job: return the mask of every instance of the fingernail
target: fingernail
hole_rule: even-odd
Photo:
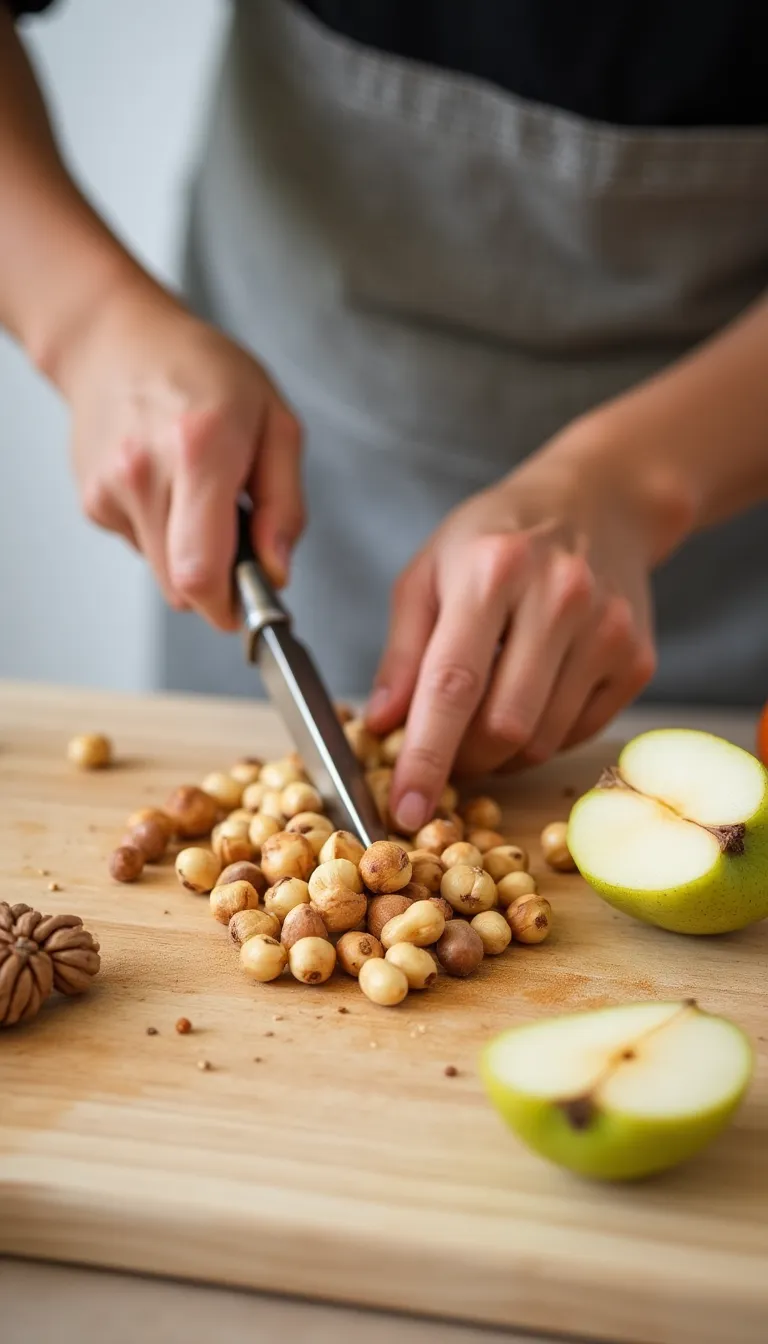
[[[374,718],[383,712],[389,703],[390,693],[386,687],[382,686],[375,689],[372,694],[368,702],[365,713],[366,720]]]
[[[413,834],[417,831],[427,822],[428,805],[426,797],[420,793],[412,791],[405,794],[397,807],[395,819],[399,828],[407,834]]]

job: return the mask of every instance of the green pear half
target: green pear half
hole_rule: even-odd
[[[715,934],[733,931],[768,916],[768,775],[760,762],[746,751],[714,735],[688,730],[655,730],[637,737],[622,750],[617,769],[606,772],[598,785],[573,806],[568,827],[568,847],[580,872],[602,897],[629,915],[672,931],[691,934]]]
[[[517,1136],[536,1153],[582,1176],[607,1180],[633,1180],[673,1167],[696,1153],[723,1129],[744,1095],[754,1066],[751,1045],[743,1032],[731,1021],[701,1011],[693,1001],[633,1004],[549,1018],[506,1031],[489,1044],[481,1059],[481,1072],[490,1099]]]

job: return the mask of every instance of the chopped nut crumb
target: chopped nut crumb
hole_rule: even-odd
[[[280,1014],[274,1014],[272,1020],[275,1022],[279,1022],[283,1020],[283,1016]]]
[[[176,1021],[175,1028],[176,1032],[180,1034],[188,1034],[193,1030],[192,1025],[189,1019],[185,1017],[181,1017]]]
[[[269,1038],[274,1037],[275,1033],[273,1031],[269,1030],[264,1033],[266,1038],[267,1037]]]
[[[345,1006],[340,1006],[337,1010],[339,1014],[343,1014],[344,1015],[348,1014],[350,1010]]]
[[[38,875],[42,877],[46,877],[50,875],[49,870],[45,868],[38,868],[36,871]]]
[[[372,1049],[377,1049],[378,1047],[378,1043],[374,1041],[370,1041],[369,1044],[369,1048]]]
[[[201,1071],[212,1071],[212,1065],[210,1061],[206,1059],[202,1059],[197,1061],[197,1068]]]
[[[254,1057],[253,1063],[259,1064],[263,1062],[263,1061],[262,1057],[256,1056],[258,1057]]]
[[[455,1066],[451,1065],[447,1065],[444,1070],[444,1075],[447,1077],[456,1077],[458,1074],[458,1070]]]
[[[48,892],[57,892],[61,890],[61,889],[58,883],[53,881],[48,884]]]
[[[146,1034],[149,1036],[154,1036],[160,1034],[157,1028],[153,1026],[146,1027]]]

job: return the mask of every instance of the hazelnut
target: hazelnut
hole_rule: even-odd
[[[228,926],[230,936],[236,945],[240,946],[253,937],[260,935],[264,935],[274,938],[280,938],[280,922],[276,916],[259,909],[248,908],[231,915]]]
[[[512,936],[510,927],[505,916],[496,910],[487,910],[476,915],[471,921],[471,926],[479,935],[482,941],[485,954],[495,956],[504,951],[509,944]]]
[[[303,759],[297,751],[293,750],[284,758],[286,762],[300,772],[303,779],[306,780],[307,776],[306,766]]]
[[[415,846],[419,849],[424,849],[439,857],[451,845],[463,839],[463,827],[456,824],[453,820],[436,818],[425,825],[417,834],[415,838]]]
[[[397,943],[386,951],[386,961],[398,967],[405,974],[410,990],[422,990],[431,986],[437,978],[438,969],[432,956],[425,949],[409,943]]]
[[[366,770],[372,770],[379,766],[381,759],[380,740],[368,730],[362,718],[349,719],[343,726],[343,730],[355,756]]]
[[[477,796],[470,799],[459,809],[466,826],[470,830],[479,829],[497,831],[502,821],[502,812],[498,803],[492,798],[488,796]]]
[[[301,879],[290,877],[279,878],[273,886],[268,889],[264,897],[264,906],[267,911],[275,915],[280,921],[284,920],[288,913],[296,907],[309,903],[310,896],[307,883]]]
[[[448,869],[441,882],[441,894],[456,911],[468,916],[472,916],[482,911],[491,909],[497,902],[497,894],[495,882],[483,868],[460,864]]]
[[[256,910],[258,906],[258,895],[254,888],[245,880],[213,888],[209,897],[211,912],[217,921],[228,925],[233,915],[245,910]]]
[[[70,740],[67,747],[67,757],[71,763],[84,770],[102,769],[111,763],[112,749],[110,739],[103,734],[79,734]]]
[[[268,880],[273,884],[283,877],[296,877],[306,881],[315,867],[315,856],[312,847],[303,835],[281,831],[268,838],[262,846],[260,866]]]
[[[319,938],[328,939],[328,933],[320,915],[307,904],[299,904],[289,911],[285,917],[280,935],[281,942],[289,949],[302,938]]]
[[[200,847],[188,847],[179,852],[175,861],[175,870],[179,881],[186,889],[199,894],[209,894],[220,879],[222,865],[217,856],[207,849]]]
[[[384,954],[381,942],[371,934],[366,932],[348,931],[340,938],[336,945],[337,959],[342,969],[352,977],[357,978],[363,964],[373,958],[382,958]]]
[[[332,933],[337,933],[355,929],[365,917],[367,909],[367,898],[364,893],[354,891],[339,881],[329,885],[325,885],[311,894],[311,906],[321,917],[328,931]]]
[[[222,870],[218,879],[218,884],[223,885],[237,881],[247,881],[253,886],[260,898],[267,891],[268,882],[259,866],[251,861],[239,861],[230,864]]]
[[[405,973],[395,965],[381,958],[373,958],[363,963],[359,973],[358,982],[362,991],[371,1002],[383,1006],[394,1006],[400,1003],[406,998],[409,991],[409,984]]]
[[[387,838],[389,842],[397,845],[408,853],[411,843],[410,838],[394,832],[388,834]]]
[[[438,808],[447,812],[456,813],[458,808],[459,796],[458,789],[448,782],[444,787],[438,799]]]
[[[341,702],[337,702],[334,707],[339,724],[343,725],[355,718],[355,711],[348,704]]]
[[[286,824],[286,819],[282,811],[282,791],[267,789],[263,794],[259,812],[264,815],[269,816],[278,822],[280,829],[284,829]]]
[[[310,985],[325,983],[332,975],[336,962],[336,950],[328,940],[322,937],[313,936],[301,938],[293,944],[288,952],[289,966],[292,975],[302,983]]]
[[[336,859],[344,859],[350,861],[353,865],[358,866],[365,851],[364,846],[350,831],[339,830],[332,833],[321,848],[319,856],[321,864]]]
[[[412,900],[400,893],[377,897],[369,901],[367,919],[368,929],[375,937],[380,939],[383,928],[392,919],[400,915],[411,906]]]
[[[248,829],[248,838],[255,851],[260,851],[266,841],[280,832],[280,823],[274,818],[264,814],[258,813],[253,816]]]
[[[256,781],[248,784],[245,788],[242,795],[241,804],[245,809],[252,813],[259,812],[263,798],[268,791],[265,785],[261,781]]]
[[[330,859],[320,864],[314,871],[309,879],[309,891],[313,899],[324,890],[339,885],[345,886],[352,892],[360,893],[363,889],[363,883],[357,867],[353,862],[346,858]]]
[[[131,831],[136,827],[146,821],[152,821],[164,831],[167,842],[171,839],[175,832],[174,823],[167,813],[157,808],[146,807],[137,810],[130,815],[126,823],[127,830]]]
[[[209,834],[216,823],[218,814],[218,805],[212,797],[196,786],[190,785],[182,785],[171,794],[166,803],[165,810],[173,822],[176,833],[183,838],[198,838]]]
[[[446,922],[454,917],[454,911],[452,906],[442,896],[436,895],[430,895],[428,898],[433,905],[442,913]]]
[[[465,977],[471,975],[482,962],[484,954],[484,946],[479,934],[465,920],[453,920],[445,926],[445,930],[436,947],[438,960],[448,974],[457,977]]]
[[[405,740],[406,727],[399,727],[387,735],[381,743],[380,749],[383,762],[388,766],[395,766]]]
[[[413,902],[407,910],[391,919],[384,926],[381,933],[381,941],[384,947],[388,949],[398,943],[405,942],[421,947],[426,947],[436,942],[441,936],[445,928],[445,921],[440,911],[428,900]]]
[[[428,899],[431,894],[427,887],[417,882],[411,881],[396,894],[407,897],[410,901],[420,901]]]
[[[136,845],[122,845],[115,849],[109,859],[109,870],[112,877],[117,881],[123,883],[129,883],[135,881],[141,876],[145,862],[143,853]]]
[[[483,853],[483,867],[496,883],[503,877],[515,871],[527,871],[528,863],[528,857],[525,851],[518,846],[506,843]]]
[[[285,829],[292,833],[307,834],[320,830],[325,832],[326,836],[330,836],[334,830],[333,822],[323,814],[313,811],[299,813],[291,818],[287,823]]]
[[[449,846],[441,855],[441,859],[446,869],[461,864],[475,867],[482,866],[482,852],[474,845],[466,841],[459,841]]]
[[[517,871],[508,874],[501,878],[497,885],[498,901],[502,907],[506,907],[519,898],[537,892],[537,883],[530,873]]]
[[[210,773],[202,782],[201,789],[212,797],[221,809],[228,812],[240,806],[243,793],[243,785],[226,773],[219,771]]]
[[[546,826],[541,834],[540,841],[543,857],[550,868],[560,872],[576,872],[576,867],[567,845],[567,822],[553,822]]]
[[[377,841],[364,852],[359,866],[360,874],[369,890],[378,894],[387,894],[397,892],[410,882],[412,874],[411,862],[405,850],[388,841]]]
[[[412,881],[427,887],[432,892],[438,892],[442,878],[446,869],[440,857],[427,850],[415,849],[408,854],[412,865]]]
[[[299,780],[288,784],[281,792],[281,807],[284,817],[289,818],[305,812],[319,812],[322,808],[322,798],[316,789],[309,783]]]
[[[305,782],[304,770],[293,760],[285,758],[268,762],[261,768],[260,781],[270,790],[281,792],[290,784],[297,782]]]
[[[507,908],[506,917],[513,937],[516,941],[527,944],[536,944],[546,939],[550,931],[551,915],[551,907],[549,901],[544,898],[531,896],[522,898]]]
[[[251,861],[254,857],[254,848],[249,838],[247,824],[244,829],[242,821],[232,822],[227,820],[215,827],[211,837],[212,848],[222,865],[228,866],[234,863]]]
[[[141,850],[147,863],[158,863],[163,857],[166,851],[168,843],[168,835],[165,827],[152,818],[148,818],[134,825],[130,830],[124,843],[134,845]]]
[[[175,1029],[178,1034],[189,1034],[193,1030],[191,1021],[185,1017],[180,1017],[175,1024]]]
[[[229,774],[245,788],[258,781],[263,762],[257,758],[244,758],[234,763],[230,769]]]
[[[321,851],[328,837],[328,833],[324,830],[314,829],[306,832],[302,832],[310,845],[316,860],[318,860]]]
[[[249,810],[242,807],[238,807],[227,814],[224,820],[233,823],[243,823],[245,827],[246,833],[253,819],[254,814]]]
[[[243,971],[251,978],[262,983],[274,980],[281,976],[288,962],[288,953],[284,946],[274,938],[264,935],[257,935],[247,940],[240,948],[240,964]]]
[[[492,849],[503,845],[507,843],[506,837],[501,833],[495,830],[485,829],[471,829],[467,835],[467,840],[474,845],[484,854]]]
[[[389,767],[380,767],[375,769],[367,771],[365,776],[367,785],[376,806],[382,825],[387,826],[391,824],[391,818],[389,808],[389,801],[394,771]]]

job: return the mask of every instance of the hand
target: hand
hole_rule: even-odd
[[[291,552],[304,523],[300,478],[300,425],[262,368],[251,357],[217,331],[194,318],[170,296],[142,278],[111,295],[74,354],[68,358],[61,381],[72,408],[74,464],[85,512],[92,521],[121,535],[146,555],[168,602],[178,609],[194,608],[219,628],[231,631],[238,623],[232,602],[231,571],[236,545],[236,500],[242,490],[253,498],[253,545],[276,585],[287,581]]]
[[[371,728],[384,733],[407,719],[406,739],[394,777],[391,809],[400,829],[413,834],[431,814],[451,768],[472,773],[542,762],[559,750],[594,735],[647,684],[655,669],[649,577],[657,546],[643,500],[630,497],[616,472],[582,450],[584,430],[582,426],[561,436],[500,484],[476,496],[450,514],[396,584],[389,638],[367,714]]]

